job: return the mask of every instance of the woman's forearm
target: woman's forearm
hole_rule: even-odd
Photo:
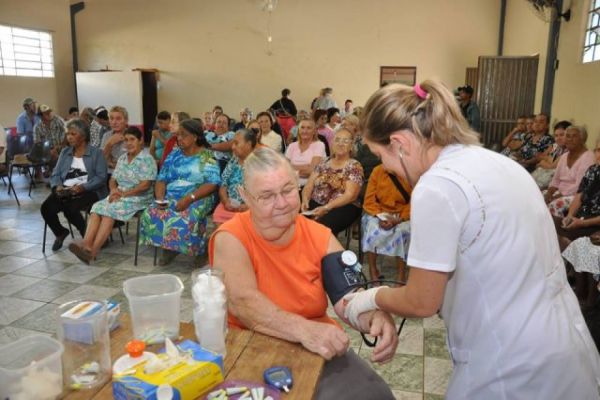
[[[232,148],[232,141],[227,141],[229,142],[217,143],[211,144],[211,149],[218,151],[226,152],[230,152]]]
[[[157,181],[155,185],[155,198],[158,200],[164,200],[166,192],[166,185],[164,181]]]
[[[577,193],[571,202],[567,215],[567,217],[574,217],[577,213],[579,209],[581,206],[581,193]]]
[[[196,200],[203,198],[211,194],[217,190],[218,186],[215,184],[203,184],[190,193],[189,195],[193,194]]]
[[[220,202],[224,204],[228,201],[229,198],[227,192],[227,187],[225,186],[220,186],[218,191],[219,195]]]

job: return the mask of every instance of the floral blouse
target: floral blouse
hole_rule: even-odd
[[[342,169],[336,169],[332,167],[330,158],[319,163],[315,169],[316,178],[314,182],[314,187],[310,198],[322,206],[333,200],[341,196],[345,191],[345,186],[348,181],[353,182],[362,187],[364,177],[363,168],[359,162],[351,158]]]
[[[226,187],[228,198],[237,200],[241,204],[245,204],[240,194],[238,189],[243,185],[243,169],[239,162],[239,160],[235,155],[227,164],[222,174],[222,186]]]
[[[593,217],[600,216],[600,165],[594,164],[587,170],[582,179],[577,193],[581,193],[581,205],[577,213],[577,217],[589,218]]]
[[[529,160],[533,158],[538,154],[543,153],[550,146],[554,143],[554,138],[549,135],[545,135],[540,138],[538,142],[534,143],[533,140],[533,136],[529,137],[525,144],[520,148],[521,155],[524,160]]]

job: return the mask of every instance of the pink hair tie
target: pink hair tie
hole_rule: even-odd
[[[414,91],[418,97],[424,100],[427,98],[427,92],[423,89],[421,88],[419,84],[415,84],[414,87]]]

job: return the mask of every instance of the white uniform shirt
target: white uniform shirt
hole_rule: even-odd
[[[600,373],[600,359],[579,308],[577,300],[568,283],[552,219],[534,180],[521,166],[506,157],[475,146],[452,145],[445,148],[431,168],[421,177],[412,194],[411,209],[411,241],[407,263],[414,267],[450,273],[441,312],[448,330],[448,346],[455,368],[446,394],[449,399],[597,399]]]

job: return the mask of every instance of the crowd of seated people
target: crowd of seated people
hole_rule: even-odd
[[[502,154],[511,157],[532,172],[532,176],[540,188],[554,221],[561,250],[567,263],[567,273],[574,278],[575,292],[584,308],[593,306],[597,301],[600,288],[591,276],[600,276],[600,265],[598,261],[600,254],[600,145],[599,141],[592,152],[586,146],[588,135],[585,127],[572,125],[570,121],[562,120],[554,124],[553,137],[546,132],[550,117],[542,113],[529,118],[519,117],[514,129],[506,135],[502,143],[504,147]]]
[[[371,171],[380,162],[361,141],[359,118],[360,107],[353,108],[349,102],[342,119],[338,108],[316,109],[311,112],[301,110],[293,116],[287,101],[280,100],[285,106],[276,111],[294,117],[286,138],[281,133],[282,128],[270,110],[258,112],[255,120],[247,107],[240,112],[240,121],[232,121],[219,105],[203,115],[207,123],[184,112],[159,112],[151,132],[149,147],[144,149],[144,133],[129,124],[129,112],[122,106],[84,108],[78,117],[68,123],[62,151],[58,157],[56,170],[51,179],[52,192],[42,207],[42,214],[56,238],[53,249],[60,250],[69,230],[60,224],[58,213],[63,212],[70,223],[77,228],[83,239],[70,242],[69,249],[83,262],[88,264],[94,261],[107,244],[112,229],[139,214],[140,243],[160,249],[159,265],[168,265],[179,254],[194,256],[199,262],[206,253],[209,217],[218,225],[249,209],[244,194],[244,166],[246,158],[259,148],[270,148],[285,157],[296,174],[298,189],[295,194],[304,211],[310,211],[310,218],[329,229],[336,235],[354,224],[358,228],[363,209],[362,200]],[[384,225],[387,234],[404,229],[401,239],[385,249],[368,244],[369,253],[397,256],[403,261],[409,236],[408,211],[397,210],[398,220]],[[381,203],[387,212],[396,212],[383,192],[371,200]],[[380,233],[373,233],[369,224],[362,224],[370,243]],[[372,279],[380,275],[375,266],[371,271]],[[324,135],[320,135],[315,121],[319,121]],[[405,279],[404,271],[399,267],[399,278]],[[82,211],[90,215],[83,220]]]

